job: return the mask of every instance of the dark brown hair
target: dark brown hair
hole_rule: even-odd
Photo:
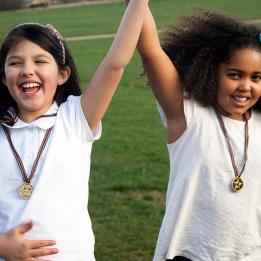
[[[50,53],[54,58],[57,64],[59,69],[64,69],[69,66],[71,73],[69,79],[59,88],[57,88],[54,98],[58,105],[66,101],[69,95],[75,95],[77,96],[81,94],[81,91],[79,83],[79,78],[76,66],[71,55],[69,50],[65,42],[63,40],[64,48],[64,55],[58,38],[52,33],[48,27],[40,24],[34,23],[26,23],[14,27],[7,35],[4,40],[1,46],[0,53],[0,75],[2,79],[5,74],[4,67],[5,69],[5,62],[9,51],[22,40],[26,39],[38,45],[43,49]],[[10,94],[8,90],[4,84],[0,80],[0,121],[5,122],[10,125],[13,125],[17,116],[17,107],[16,103]],[[65,54],[65,64],[63,58]]]

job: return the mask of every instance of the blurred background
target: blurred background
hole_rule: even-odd
[[[166,143],[166,132],[160,121],[155,104],[155,100],[145,79],[139,57],[136,52],[126,70],[118,90],[103,121],[103,134],[101,140],[95,143],[93,147],[90,183],[90,199],[88,208],[91,216],[96,240],[95,250],[97,261],[151,261],[165,207],[165,196],[168,179],[169,164]],[[94,72],[109,48],[122,16],[125,9],[124,1],[83,1],[56,0],[50,1],[0,0],[0,42],[11,27],[22,22],[28,22],[51,23],[60,31],[67,41],[77,65],[80,75],[82,88],[85,89],[91,76]],[[261,25],[261,0],[255,0],[164,0],[150,0],[150,6],[159,29],[162,30],[178,22],[178,17],[194,13],[196,7],[218,10],[249,22]]]
[[[104,0],[11,0],[13,1],[7,0],[1,0],[0,3],[0,10],[13,10],[29,8],[46,7],[51,7],[64,4],[81,4],[90,2],[94,3],[95,2],[108,2],[109,1]],[[115,0],[109,0],[110,3],[111,2],[119,2],[121,1]]]

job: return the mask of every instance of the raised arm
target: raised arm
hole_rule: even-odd
[[[147,8],[148,0],[131,0],[126,10],[121,22],[117,33],[110,49],[92,78],[88,87],[82,96],[81,104],[86,118],[92,131],[96,129],[100,121],[104,115],[108,107],[114,93],[121,79],[124,69],[131,59],[136,47]]]
[[[183,92],[179,78],[178,72],[172,62],[163,50],[160,44],[156,26],[152,15],[148,7],[137,47],[142,60],[143,66],[153,91],[165,114],[167,119],[168,142],[173,142],[183,133],[186,128],[186,124],[183,107]]]

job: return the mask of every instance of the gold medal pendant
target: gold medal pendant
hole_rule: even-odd
[[[13,153],[20,169],[23,179],[24,183],[18,188],[18,193],[21,199],[28,200],[31,196],[33,191],[33,187],[30,183],[35,173],[39,160],[46,145],[51,132],[53,127],[50,127],[46,132],[41,144],[32,168],[30,176],[27,176],[23,163],[19,155],[14,146],[11,138],[10,131],[6,126],[2,125],[1,125],[5,133],[10,146]]]
[[[242,190],[244,186],[244,182],[241,178],[242,173],[244,172],[248,157],[249,134],[248,123],[248,116],[246,111],[243,116],[245,123],[245,148],[244,163],[242,168],[240,172],[239,172],[235,162],[234,154],[231,146],[230,139],[228,134],[222,117],[220,113],[216,110],[217,117],[222,131],[226,139],[229,153],[235,176],[232,181],[231,186],[233,192],[238,192]]]
[[[232,189],[234,192],[238,192],[243,189],[244,185],[244,183],[240,176],[237,176],[233,179],[232,184]]]
[[[25,183],[27,182],[23,183],[18,189],[18,192],[20,197],[25,200],[27,200],[31,197],[33,190],[33,188],[31,184],[29,183]]]

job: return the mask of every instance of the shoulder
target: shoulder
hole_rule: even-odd
[[[177,117],[173,119],[167,119],[159,103],[157,103],[158,110],[163,124],[167,129],[168,137],[168,143],[172,143],[178,140],[187,129],[199,124],[200,125],[205,122],[209,122],[214,115],[214,112],[212,107],[207,107],[203,106],[200,102],[192,98],[186,98],[186,95],[183,101],[183,106],[184,114],[179,117]]]
[[[101,123],[99,126],[96,132],[93,134],[85,117],[82,109],[81,102],[81,96],[76,96],[70,95],[66,101],[60,105],[58,111],[56,125],[61,127],[64,132],[70,133],[71,137],[73,135],[77,139],[79,139],[83,141],[93,141],[99,139],[101,135]]]

